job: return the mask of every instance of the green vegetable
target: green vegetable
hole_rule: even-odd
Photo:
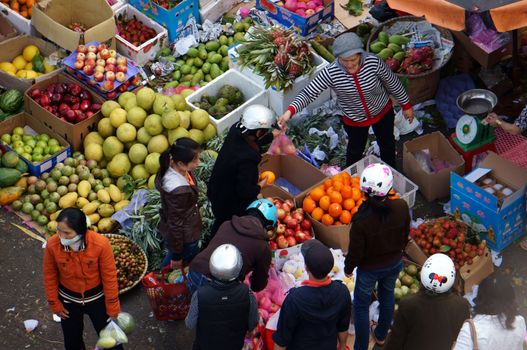
[[[361,0],[349,0],[347,4],[345,5],[339,5],[343,8],[348,11],[350,15],[355,16],[359,16],[362,14],[363,10],[363,1]]]
[[[312,39],[311,44],[312,46],[315,51],[328,62],[333,62],[335,59],[334,55],[324,46]]]
[[[44,62],[43,57],[39,54],[38,54],[34,56],[32,60],[32,67],[35,72],[43,73],[45,70],[45,68],[43,62]]]

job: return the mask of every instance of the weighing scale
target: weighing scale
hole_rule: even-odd
[[[457,122],[455,132],[453,136],[453,141],[462,151],[467,153],[482,148],[492,143],[496,138],[492,126],[482,122],[488,114],[497,105],[497,97],[492,91],[481,89],[473,89],[465,92],[458,96],[457,101],[457,106],[465,113]]]

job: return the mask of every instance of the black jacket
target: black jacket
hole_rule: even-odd
[[[246,208],[252,201],[256,200],[260,190],[258,183],[259,172],[258,171],[258,166],[261,160],[261,156],[259,152],[259,147],[255,144],[249,144],[243,137],[236,124],[231,127],[217,158],[208,185],[208,190],[207,194],[212,206],[212,210],[216,219],[222,221],[230,220],[233,215],[244,215]]]
[[[195,185],[182,184],[169,192],[164,189],[163,184],[163,177],[158,174],[155,181],[156,188],[160,192],[161,200],[160,220],[158,228],[161,234],[166,241],[169,248],[176,255],[183,253],[183,244],[194,242],[200,239],[202,224],[198,206],[198,191],[196,178],[191,173],[191,176]]]
[[[196,256],[191,262],[190,269],[203,274],[210,278],[209,261],[212,254],[216,248],[223,244],[232,244],[240,250],[243,260],[243,265],[240,275],[240,280],[244,280],[246,275],[252,271],[250,282],[252,290],[256,292],[263,290],[266,286],[268,281],[268,273],[271,262],[271,253],[268,241],[267,232],[263,227],[259,219],[251,215],[247,215],[242,217],[235,216],[230,220],[223,223],[216,234],[205,249]]]
[[[346,286],[339,281],[333,281],[328,285],[315,287],[311,286],[304,286],[290,290],[281,308],[277,330],[273,337],[276,344],[283,346],[288,350],[333,350],[337,348],[337,333],[347,331],[349,327],[351,314],[351,296]]]

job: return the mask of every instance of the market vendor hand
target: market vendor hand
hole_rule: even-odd
[[[269,184],[268,181],[268,177],[266,176],[257,184],[261,187],[259,188],[262,188],[268,185]]]
[[[412,123],[414,118],[414,112],[413,108],[410,108],[406,110],[403,110],[403,114],[406,119],[407,119],[409,123]]]
[[[281,128],[279,129],[285,130],[287,127],[287,123],[291,117],[291,111],[288,110],[282,114],[278,119],[278,126]]]
[[[496,113],[492,112],[487,115],[487,116],[483,121],[488,124],[494,127],[498,126],[501,121]]]

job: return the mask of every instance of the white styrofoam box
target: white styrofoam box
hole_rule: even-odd
[[[113,5],[110,5],[115,15],[115,12],[116,14],[118,10],[126,4],[127,4],[127,1],[125,0],[114,0],[113,3]],[[111,3],[109,2],[108,2],[109,4]]]
[[[394,177],[393,188],[400,196],[401,199],[405,200],[410,208],[414,207],[416,193],[418,189],[418,186],[396,170],[391,167],[384,162],[380,159],[373,155],[368,155],[354,164],[343,170],[349,173],[353,176],[359,176],[366,167],[371,164],[376,163],[381,163],[389,167],[392,171]]]
[[[237,4],[241,2],[241,0],[212,0],[203,4],[200,0],[200,8],[201,24],[207,19],[213,23],[218,21],[222,16],[233,8]]]
[[[230,85],[236,87],[241,91],[244,96],[245,102],[240,106],[219,120],[209,116],[211,121],[216,127],[219,134],[224,130],[229,128],[239,121],[245,108],[254,104],[260,104],[268,107],[268,96],[266,91],[262,88],[236,70],[230,69],[216,78],[203,87],[186,97],[186,101],[193,111],[198,108],[192,102],[199,102],[202,95],[206,94],[212,96],[216,96],[223,85]]]
[[[157,32],[157,36],[147,41],[138,47],[135,46],[124,39],[120,35],[116,34],[118,52],[131,59],[137,64],[141,66],[145,65],[146,63],[155,58],[157,52],[167,44],[168,40],[168,31],[162,26],[145,15],[134,7],[128,4],[125,4],[115,12],[115,17],[116,17],[122,14],[128,18],[134,16],[144,24],[153,29]]]
[[[31,20],[25,18],[10,8],[4,3],[0,3],[0,14],[6,18],[19,33],[24,34],[31,35],[35,36],[36,32],[35,28],[31,24]]]
[[[328,65],[328,62],[316,53],[312,51],[313,57],[313,62],[316,67],[311,75],[304,75],[297,78],[292,86],[286,91],[279,91],[274,87],[269,88],[269,107],[278,115],[283,114],[296,97],[309,83],[315,75]],[[228,51],[229,61],[230,67],[236,69],[255,82],[260,86],[265,88],[265,82],[263,77],[257,74],[249,67],[241,69],[237,62],[238,54],[236,50],[238,45],[230,47]],[[323,104],[331,98],[330,88],[319,94],[319,97],[308,106],[307,109],[311,110]]]

